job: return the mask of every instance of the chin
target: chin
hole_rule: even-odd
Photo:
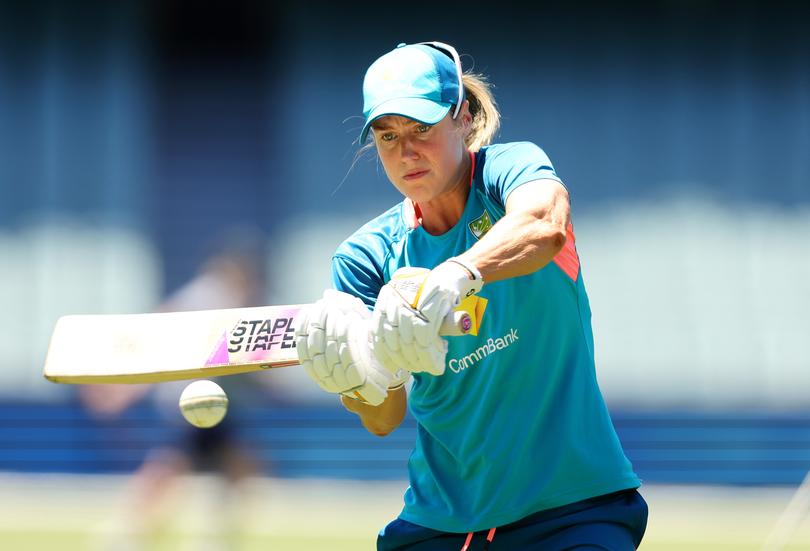
[[[425,203],[435,199],[435,193],[426,186],[422,184],[415,185],[411,183],[410,185],[403,185],[400,189],[406,197],[417,203]]]
[[[414,202],[420,204],[425,204],[429,202],[434,198],[432,194],[428,193],[421,192],[419,190],[411,192],[404,194]]]

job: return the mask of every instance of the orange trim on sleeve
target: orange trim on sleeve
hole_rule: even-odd
[[[554,257],[553,262],[574,281],[577,281],[580,268],[580,262],[576,248],[575,241],[575,237],[573,229],[573,225],[569,223],[566,229],[566,242],[562,250]]]

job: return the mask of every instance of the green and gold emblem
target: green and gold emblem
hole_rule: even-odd
[[[479,217],[470,222],[468,226],[470,230],[477,239],[479,239],[488,232],[492,225],[488,212],[485,210]]]

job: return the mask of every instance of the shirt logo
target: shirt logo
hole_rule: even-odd
[[[485,210],[480,216],[469,223],[468,227],[477,240],[479,239],[487,233],[492,226],[491,220],[487,211]]]
[[[479,362],[491,355],[510,346],[519,340],[517,329],[511,328],[509,332],[498,338],[490,338],[478,348],[466,356],[459,358],[454,358],[449,361],[448,366],[453,372],[457,374],[464,370],[472,367]]]

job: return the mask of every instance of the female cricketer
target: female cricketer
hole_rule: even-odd
[[[382,437],[398,427],[408,406],[417,424],[417,440],[408,464],[409,483],[400,515],[378,533],[379,550],[630,550],[638,547],[647,523],[647,505],[637,491],[639,480],[622,450],[596,380],[590,307],[583,280],[570,214],[569,195],[545,153],[531,142],[490,144],[499,126],[499,115],[487,82],[482,76],[463,72],[457,50],[441,42],[401,45],[376,60],[367,70],[363,86],[365,123],[359,140],[370,137],[390,182],[405,196],[403,201],[362,227],[338,247],[332,261],[333,289],[308,309],[295,335],[299,358],[307,373],[325,390],[340,394],[343,405],[358,416],[369,431]],[[439,337],[439,323],[463,298],[475,294],[488,300],[488,308],[476,336]]]

